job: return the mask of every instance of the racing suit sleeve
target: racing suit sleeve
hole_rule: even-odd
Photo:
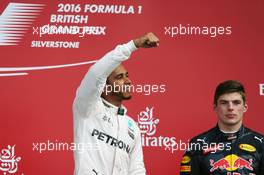
[[[186,150],[185,153],[182,158],[180,165],[180,175],[201,175],[203,174],[200,174],[199,163],[199,151],[189,149],[191,150]]]
[[[98,102],[99,101],[105,85],[107,77],[108,77],[115,68],[121,64],[121,62],[127,60],[131,54],[131,53],[137,49],[133,41],[131,39],[131,41],[127,43],[122,45],[118,45],[115,49],[109,52],[105,55],[91,67],[84,77],[80,85],[77,90],[76,95],[74,102],[74,106],[82,117],[88,117],[90,112],[91,112]]]
[[[135,138],[135,145],[131,153],[130,157],[129,172],[128,174],[131,175],[146,175],[146,171],[145,169],[143,157],[143,153],[141,141],[141,137],[139,128],[137,128],[137,134]]]

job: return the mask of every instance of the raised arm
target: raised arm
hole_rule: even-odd
[[[98,62],[94,64],[86,74],[79,87],[77,90],[76,97],[74,103],[75,107],[82,116],[89,116],[89,113],[98,102],[103,91],[107,78],[115,68],[121,64],[121,62],[127,60],[130,56],[132,52],[139,48],[147,48],[154,47],[158,46],[159,42],[158,38],[152,33],[149,33],[141,37],[133,40],[127,43],[122,45],[118,45],[115,49],[109,52],[104,56]]]

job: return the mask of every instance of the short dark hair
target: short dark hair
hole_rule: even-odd
[[[245,89],[243,85],[243,84],[236,80],[228,80],[226,81],[225,81],[219,84],[216,88],[214,98],[214,105],[217,105],[217,101],[220,96],[224,94],[236,92],[240,93],[242,97],[244,103],[246,102]]]

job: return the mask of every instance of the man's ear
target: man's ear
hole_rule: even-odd
[[[213,105],[213,109],[215,112],[216,108],[216,104]]]
[[[245,102],[244,107],[244,111],[245,113],[248,109],[248,106]]]

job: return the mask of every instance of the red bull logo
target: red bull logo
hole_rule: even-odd
[[[219,169],[221,170],[234,171],[238,169],[243,169],[245,168],[249,170],[253,170],[252,166],[253,160],[251,159],[247,160],[237,156],[238,155],[233,154],[231,155],[229,155],[219,160],[215,161],[211,159],[210,158],[210,163],[211,167],[210,172],[212,172]]]

